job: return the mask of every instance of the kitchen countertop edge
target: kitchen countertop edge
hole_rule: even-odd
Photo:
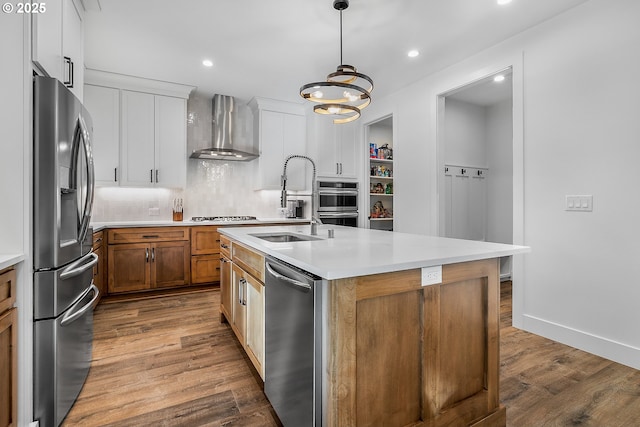
[[[10,267],[24,261],[26,255],[19,253],[4,253],[0,255],[0,270]]]

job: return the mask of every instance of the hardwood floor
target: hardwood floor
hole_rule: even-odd
[[[62,426],[71,426],[278,426],[279,422],[263,393],[261,381],[227,324],[219,324],[219,290],[139,300],[101,303],[95,311],[95,339],[92,368],[82,392]],[[588,426],[607,427],[640,426],[640,372],[630,368],[511,327],[511,288],[508,281],[502,286],[501,307],[501,401],[507,408],[507,425],[512,427],[543,426]]]

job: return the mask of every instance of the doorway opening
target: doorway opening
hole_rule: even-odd
[[[440,94],[438,101],[438,147],[443,163],[440,167],[439,224],[439,235],[447,237],[512,244],[514,240],[513,233],[513,211],[514,201],[513,180],[513,97],[512,68],[508,67],[472,82]],[[512,275],[511,257],[501,259],[501,280],[510,280]]]

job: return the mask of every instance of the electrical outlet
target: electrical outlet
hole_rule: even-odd
[[[565,211],[576,211],[589,212],[593,211],[593,195],[565,195]]]
[[[438,266],[426,267],[422,268],[421,275],[421,282],[422,286],[426,286],[431,285],[438,284],[442,282],[442,266],[440,265]]]
[[[159,216],[159,208],[155,207],[157,208],[149,208],[148,213],[149,211],[149,216]]]

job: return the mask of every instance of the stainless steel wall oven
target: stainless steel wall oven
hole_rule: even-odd
[[[358,227],[358,201],[359,191],[357,182],[346,182],[318,181],[318,197],[319,201],[318,213],[321,221],[325,224],[350,226],[354,227]]]

